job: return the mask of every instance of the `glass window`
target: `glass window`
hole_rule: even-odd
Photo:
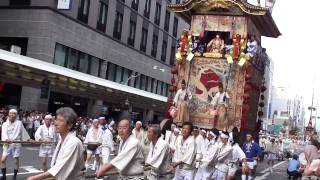
[[[147,0],[145,1],[145,5],[144,16],[147,18],[149,18],[150,14],[150,12],[151,0]]]
[[[75,70],[77,70],[78,60],[78,51],[74,49],[70,48],[69,47],[68,57],[67,64],[67,68]]]
[[[178,18],[176,17],[174,17],[174,21],[173,32],[173,36],[176,37],[177,37],[178,23]]]
[[[170,16],[170,11],[166,10],[165,19],[164,26],[164,30],[168,32],[169,30]]]
[[[124,68],[123,75],[123,82],[125,85],[129,85],[129,83],[128,79],[131,75],[131,73],[132,71],[128,69]]]
[[[162,91],[162,95],[165,96],[167,96],[167,92],[168,84],[164,83],[163,84]]]
[[[90,1],[88,0],[80,0],[78,11],[78,19],[83,22],[86,23],[88,22],[89,9],[90,5]]]
[[[67,51],[67,47],[60,44],[56,44],[54,58],[54,64],[62,66],[65,66],[65,60]]]
[[[98,76],[99,75],[100,67],[100,61],[99,59],[95,57],[91,57],[90,62],[90,74],[94,76]]]
[[[176,0],[176,4],[180,4],[180,0]]]
[[[140,0],[132,0],[131,8],[137,11],[138,11],[139,1]]]
[[[152,92],[152,78],[151,77],[147,77],[147,83],[146,81],[147,86],[146,89],[148,92]]]
[[[147,40],[148,33],[148,29],[142,28],[141,42],[140,46],[140,50],[146,52]]]
[[[154,34],[153,37],[152,41],[152,45],[151,56],[156,57],[157,53],[158,40],[158,36]]]
[[[134,46],[135,37],[136,27],[136,22],[135,22],[132,20],[130,20],[130,28],[128,40],[128,44],[132,46]]]
[[[100,2],[100,7],[98,20],[97,25],[97,29],[101,31],[105,32],[106,28],[107,17],[108,9],[108,5],[102,2]]]
[[[156,4],[156,8],[155,21],[154,19],[155,24],[159,25],[160,24],[161,10],[161,4],[157,2]]]
[[[80,52],[79,55],[79,69],[78,69],[79,71],[84,73],[88,73],[89,58],[88,54],[87,54]]]
[[[171,48],[170,61],[170,65],[174,65],[175,61],[175,48],[176,50],[175,46],[172,46]]]
[[[161,59],[164,63],[166,60],[166,56],[167,46],[167,42],[165,41],[163,41],[162,47],[161,58]]]
[[[30,5],[31,4],[31,0],[10,0],[10,5]]]
[[[117,11],[116,12],[116,16],[114,24],[114,28],[113,37],[120,40],[121,38],[122,27],[123,21],[123,14]]]
[[[122,83],[123,68],[124,67],[118,66],[117,65],[116,72],[116,82],[121,83]]]
[[[134,88],[135,87],[136,88],[140,88],[140,79],[141,75],[135,78]]]
[[[155,93],[156,93],[157,89],[157,80],[156,80],[152,78],[152,92]]]
[[[146,86],[146,76],[145,75],[141,75],[140,80],[141,81],[140,84],[140,89],[145,90]]]
[[[157,89],[156,94],[157,94],[161,95],[162,91],[161,93],[162,89],[162,82],[158,80],[157,83]]]
[[[116,65],[114,64],[109,62],[107,66],[107,79],[111,81],[115,81],[115,79]]]

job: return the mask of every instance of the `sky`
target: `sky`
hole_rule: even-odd
[[[278,38],[262,38],[262,46],[266,48],[268,54],[274,63],[274,77],[273,79],[275,87],[285,87],[289,97],[299,96],[303,95],[305,107],[311,106],[312,92],[314,84],[315,86],[315,95],[316,99],[320,98],[320,56],[317,54],[320,53],[320,19],[319,21],[320,13],[320,0],[277,0],[274,7],[272,15],[282,35]]]

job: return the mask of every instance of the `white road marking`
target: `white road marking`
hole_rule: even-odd
[[[34,151],[39,151],[39,148],[31,147],[26,147],[23,149]]]
[[[259,172],[260,173],[264,174],[262,176],[258,176],[254,179],[258,180],[262,180],[266,179],[267,176],[270,175],[269,169],[268,168],[264,170]],[[283,161],[281,162],[280,162],[273,166],[273,169],[281,165],[287,161]]]
[[[35,168],[32,166],[21,166],[23,167],[19,167],[26,170],[28,172],[22,172],[18,173],[18,175],[33,174],[44,172],[40,170]],[[12,173],[10,173],[5,175],[9,176],[13,176],[14,174]],[[2,173],[0,176],[1,177],[2,177]]]

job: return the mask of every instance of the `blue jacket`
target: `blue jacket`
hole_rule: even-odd
[[[247,144],[248,143],[244,143],[242,147],[242,149],[246,156],[248,162],[250,162],[254,161],[253,158],[255,157],[259,157],[262,153],[260,146],[257,143],[253,142],[252,142],[250,147],[248,149]]]

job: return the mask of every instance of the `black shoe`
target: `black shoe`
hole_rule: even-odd
[[[1,168],[2,174],[1,180],[6,180],[6,168]]]
[[[16,180],[17,178],[18,169],[14,169],[14,174],[12,180]]]

